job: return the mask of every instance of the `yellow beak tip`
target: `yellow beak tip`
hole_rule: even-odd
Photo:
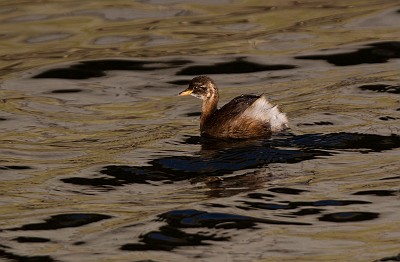
[[[191,94],[193,92],[190,90],[186,90],[181,92],[177,95],[180,96],[186,96]]]

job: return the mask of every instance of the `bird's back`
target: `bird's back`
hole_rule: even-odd
[[[271,132],[276,131],[277,127],[282,126],[283,124],[287,126],[287,120],[285,115],[279,112],[276,106],[274,106],[269,103],[264,95],[260,96],[252,95],[242,95],[235,98],[214,113],[205,126],[202,131],[202,135],[227,138],[238,138],[261,137],[269,136]],[[282,123],[276,123],[274,122],[278,117]]]

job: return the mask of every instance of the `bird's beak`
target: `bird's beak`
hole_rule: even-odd
[[[179,93],[179,96],[186,96],[192,94],[193,90],[189,89],[187,89]]]

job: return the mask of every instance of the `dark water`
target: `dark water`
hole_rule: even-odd
[[[396,1],[307,1],[251,2],[209,1],[199,4],[189,1],[71,2],[26,3],[22,6],[12,2],[0,4],[0,17],[4,30],[0,37],[3,48],[1,56],[0,122],[1,126],[0,199],[0,260],[9,261],[400,261],[400,225],[399,220],[400,160],[400,43],[399,39],[400,7]],[[206,139],[199,136],[198,123],[200,101],[176,96],[193,76],[208,74],[219,84],[222,104],[243,93],[265,93],[287,113],[290,120],[290,131],[265,139],[238,141]]]

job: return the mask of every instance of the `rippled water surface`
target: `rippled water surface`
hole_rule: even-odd
[[[0,6],[0,71],[0,122],[1,126],[0,163],[0,260],[9,261],[400,261],[400,72],[400,5],[397,0],[374,1],[160,1],[1,1]],[[265,139],[246,141],[217,141],[199,137],[198,119],[201,101],[188,97],[178,97],[190,79],[201,74],[208,74],[219,84],[222,105],[241,93],[265,93],[289,115],[291,131]]]

